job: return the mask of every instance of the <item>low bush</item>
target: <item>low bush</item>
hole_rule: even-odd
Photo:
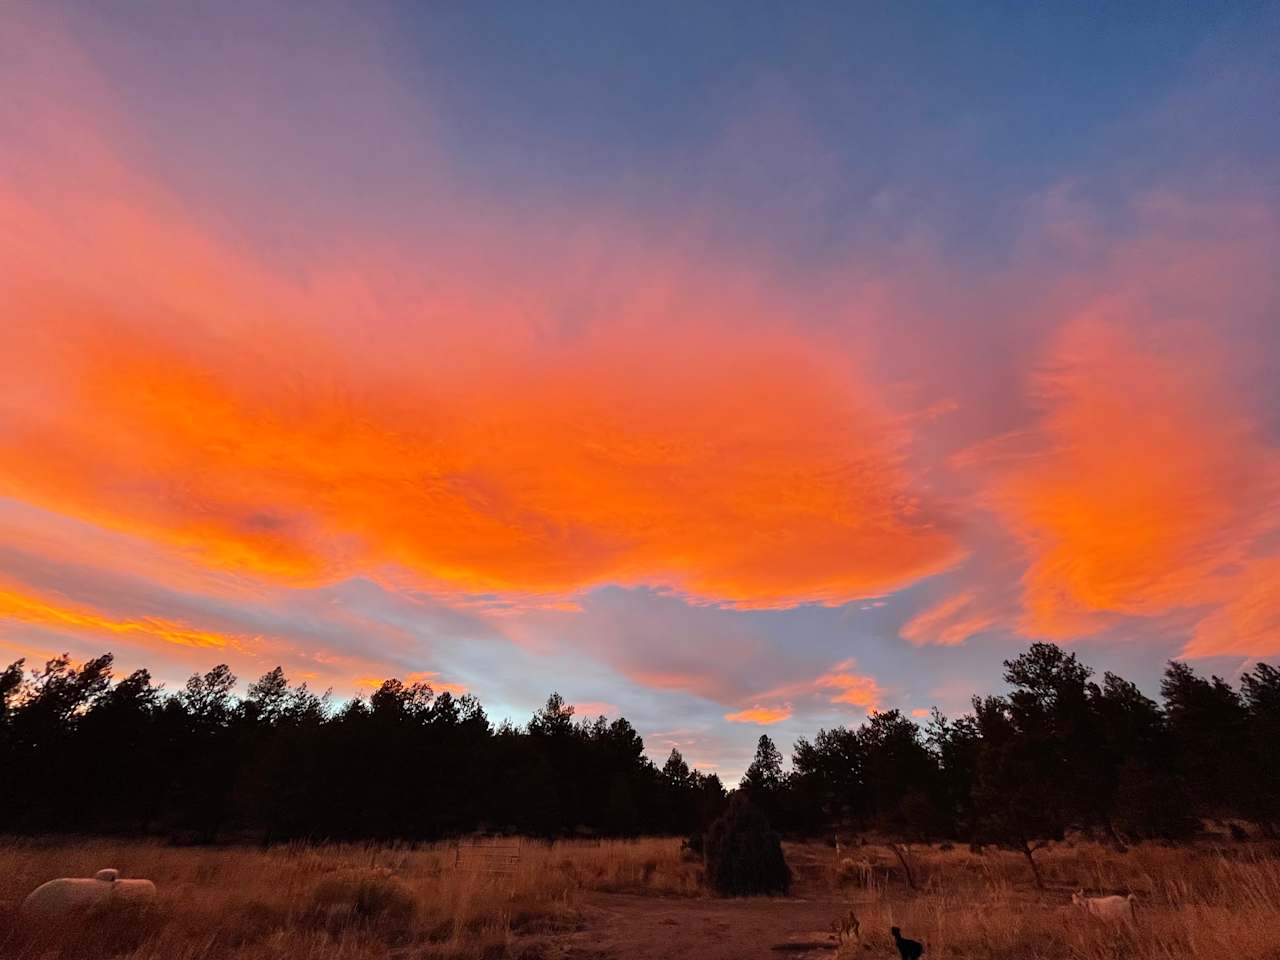
[[[712,824],[705,838],[706,877],[713,890],[724,896],[738,896],[758,894],[785,894],[790,890],[791,873],[783,854],[779,836],[771,828],[765,816],[745,795],[736,794],[724,814]]]
[[[410,887],[386,869],[340,870],[320,880],[313,890],[309,914],[312,921],[334,932],[344,927],[358,926],[396,928],[405,926],[412,920],[418,905]]]

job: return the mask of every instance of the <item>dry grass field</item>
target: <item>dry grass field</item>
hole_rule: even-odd
[[[790,898],[720,900],[707,896],[700,885],[700,864],[681,859],[678,840],[524,843],[517,868],[501,876],[456,865],[453,847],[330,846],[189,848],[120,841],[11,841],[0,844],[0,956],[5,960],[125,958],[129,960],[411,958],[642,959],[653,958],[837,957],[830,922],[852,906],[862,923],[862,940],[844,946],[843,957],[896,957],[887,929],[895,924],[927,945],[926,957],[1004,960],[1140,960],[1280,958],[1280,860],[1267,844],[1249,843],[1172,848],[1141,845],[1121,854],[1091,843],[1061,844],[1040,854],[1048,890],[1036,891],[1022,859],[1009,853],[921,848],[911,851],[920,890],[910,891],[890,850],[873,846],[846,848],[839,862],[832,847],[815,844],[786,846],[797,884]],[[56,876],[87,876],[105,865],[158,883],[159,903],[146,918],[107,918],[36,931],[20,922],[16,904],[39,883]],[[1092,893],[1135,893],[1139,903],[1137,924],[1107,924],[1072,911],[1069,893],[1078,886]]]

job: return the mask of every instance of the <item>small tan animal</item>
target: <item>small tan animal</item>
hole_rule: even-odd
[[[838,943],[842,945],[851,940],[860,940],[860,924],[852,907],[845,916],[832,922],[833,931],[837,937]]]
[[[1083,890],[1078,890],[1072,894],[1072,904],[1089,914],[1104,920],[1136,922],[1135,898],[1132,892],[1126,896],[1115,895],[1100,897],[1085,897]]]

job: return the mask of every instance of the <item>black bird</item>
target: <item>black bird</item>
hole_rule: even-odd
[[[902,960],[918,960],[924,952],[924,946],[918,941],[901,937],[901,930],[896,926],[891,928],[891,932]]]

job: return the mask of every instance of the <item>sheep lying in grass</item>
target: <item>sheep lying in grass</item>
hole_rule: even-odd
[[[95,874],[93,878],[61,878],[48,881],[31,892],[22,903],[21,911],[24,916],[36,920],[56,922],[74,916],[112,912],[142,912],[152,905],[156,896],[156,889],[152,881],[143,879],[119,879],[117,869],[104,869]]]
[[[1111,921],[1136,921],[1136,914],[1134,904],[1135,899],[1133,894],[1122,896],[1116,895],[1100,897],[1089,897],[1084,895],[1083,890],[1078,890],[1072,894],[1072,904],[1083,909],[1087,913],[1098,918]]]

